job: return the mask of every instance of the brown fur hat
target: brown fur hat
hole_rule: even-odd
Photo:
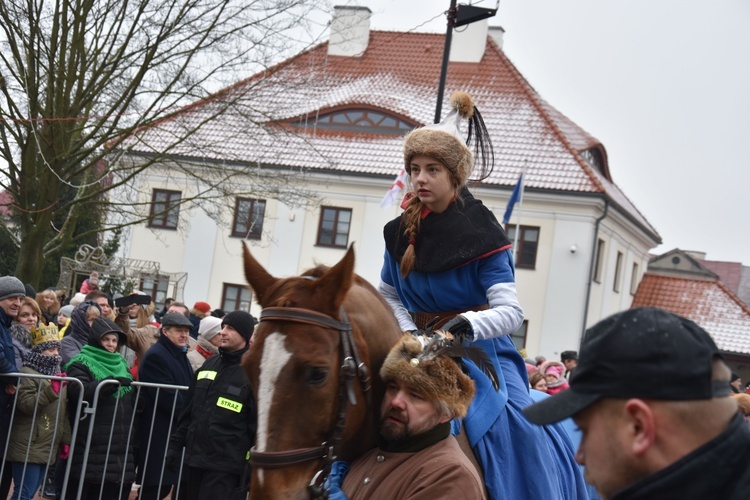
[[[744,415],[750,415],[750,395],[743,393],[736,394],[731,395],[736,401],[738,405],[740,412]]]
[[[461,118],[469,119],[473,115],[474,104],[469,95],[464,92],[454,92],[451,96],[450,102],[452,110],[441,123],[427,126],[414,130],[406,136],[404,147],[404,160],[407,173],[410,172],[410,164],[413,157],[417,155],[424,155],[432,157],[438,160],[449,169],[458,183],[458,188],[464,184],[472,172],[474,165],[474,158],[472,153],[461,136],[458,124]]]
[[[458,418],[465,416],[474,396],[476,391],[474,381],[465,374],[461,370],[454,360],[444,355],[430,356],[427,349],[423,349],[423,343],[414,335],[407,333],[401,339],[391,350],[386,358],[379,374],[383,380],[387,381],[396,379],[415,388],[425,399],[435,401],[440,406],[451,412],[453,417]]]

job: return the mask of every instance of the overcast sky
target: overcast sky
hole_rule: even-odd
[[[505,28],[505,53],[543,98],[603,143],[607,150],[612,178],[659,232],[664,243],[652,252],[661,254],[674,248],[707,252],[707,259],[750,263],[750,101],[750,0],[630,0],[626,2],[595,0],[500,0],[498,13],[489,23]],[[445,32],[445,17],[438,15],[450,5],[450,0],[333,0],[334,5],[363,5],[372,9],[371,29],[408,30],[439,16],[416,31]],[[496,0],[473,2],[480,7],[495,8]]]

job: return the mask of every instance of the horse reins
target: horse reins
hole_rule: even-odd
[[[358,379],[369,405],[371,400],[369,371],[361,360],[352,335],[352,326],[342,306],[340,310],[341,320],[309,309],[285,307],[267,307],[261,312],[260,321],[278,321],[302,323],[338,331],[340,336],[342,364],[339,376],[339,408],[335,424],[329,434],[329,438],[319,446],[285,451],[257,451],[254,445],[251,450],[249,461],[252,465],[264,468],[281,468],[298,464],[313,460],[324,460],[323,466],[314,476],[309,485],[313,498],[326,498],[323,483],[330,470],[332,463],[337,459],[336,450],[342,439],[349,404],[355,406],[357,402],[354,381]]]

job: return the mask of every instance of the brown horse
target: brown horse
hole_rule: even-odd
[[[245,245],[244,252],[245,275],[263,309],[252,347],[242,362],[256,397],[258,409],[257,441],[250,458],[253,468],[250,495],[251,499],[305,499],[321,493],[320,485],[332,461],[337,459],[350,460],[373,447],[379,420],[379,405],[385,390],[378,376],[383,359],[400,336],[400,329],[388,305],[373,287],[354,273],[354,253],[351,247],[341,261],[330,269],[320,266],[297,277],[282,279],[271,276],[252,256]]]

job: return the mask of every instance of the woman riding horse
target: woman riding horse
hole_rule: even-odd
[[[475,153],[481,153],[480,179],[487,178],[492,167],[492,148],[483,122],[470,97],[461,91],[451,97],[452,110],[443,122],[412,131],[405,139],[404,161],[413,189],[403,200],[404,213],[384,226],[386,249],[379,290],[391,307],[403,331],[424,330],[431,321],[433,328],[451,332],[458,342],[470,342],[483,348],[494,364],[499,377],[497,386],[469,359],[463,361],[477,386],[477,395],[464,421],[454,421],[454,433],[464,432],[484,474],[486,488],[491,498],[586,498],[585,487],[569,440],[562,430],[554,427],[542,428],[527,422],[521,410],[531,402],[525,364],[509,337],[523,322],[523,312],[517,300],[511,244],[492,212],[471,194],[465,185],[474,168],[474,155],[462,138],[459,126],[462,118],[469,119],[469,142],[475,141]]]

